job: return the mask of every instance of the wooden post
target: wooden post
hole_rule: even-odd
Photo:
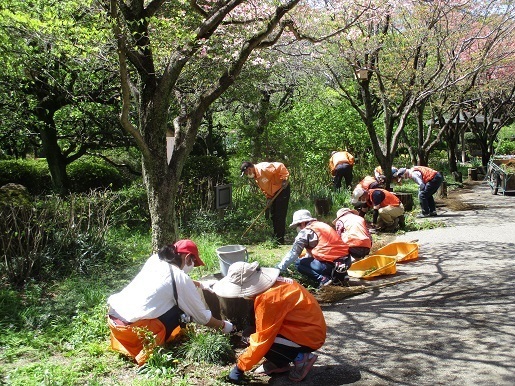
[[[413,208],[413,197],[411,193],[397,192],[393,193],[402,203],[404,207],[405,211],[411,211]]]
[[[476,168],[469,168],[468,171],[468,179],[473,181],[477,181],[478,179],[478,169]]]
[[[437,191],[437,197],[442,198],[447,198],[447,182],[444,180],[441,185]]]

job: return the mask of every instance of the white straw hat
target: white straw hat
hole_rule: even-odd
[[[226,298],[231,298],[250,297],[263,292],[270,288],[275,282],[280,273],[279,269],[273,268],[261,268],[258,262],[249,263],[245,262],[235,262],[229,266],[227,275],[213,286],[213,290],[218,296]]]

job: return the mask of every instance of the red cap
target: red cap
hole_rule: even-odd
[[[205,265],[203,261],[200,259],[198,249],[195,243],[192,241],[188,239],[178,240],[174,245],[175,247],[177,252],[182,253],[192,254],[195,257],[194,262],[194,266],[198,266]]]

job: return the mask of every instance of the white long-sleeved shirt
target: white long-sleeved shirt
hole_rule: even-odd
[[[195,285],[189,276],[176,266],[159,259],[158,255],[154,253],[146,262],[141,270],[131,282],[121,291],[110,296],[107,301],[110,308],[109,313],[127,322],[133,322],[143,319],[152,319],[157,318],[169,310],[176,304],[174,294],[171,275],[172,268],[177,290],[179,308],[193,319],[196,323],[204,325],[209,321],[212,315],[210,310],[206,308]]]

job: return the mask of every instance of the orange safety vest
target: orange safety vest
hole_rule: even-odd
[[[370,176],[366,176],[363,180],[361,180],[359,184],[364,190],[368,190],[371,184],[374,183],[378,183],[378,182],[375,177]]]
[[[307,228],[312,230],[318,235],[318,244],[313,248],[306,248],[316,260],[327,262],[333,262],[337,259],[343,257],[348,256],[349,252],[349,246],[343,242],[341,238],[335,230],[335,229],[327,224],[320,221],[314,221],[307,226]]]
[[[347,213],[337,221],[341,221],[345,230],[341,235],[342,241],[350,247],[360,247],[371,248],[372,244],[370,233],[366,225],[366,222],[364,218],[358,215],[351,213]]]
[[[323,313],[318,302],[311,293],[294,280],[279,277],[272,287],[257,296],[254,301],[254,305],[256,332],[250,335],[250,346],[237,358],[237,365],[241,370],[248,371],[266,355],[274,342],[275,338],[279,335],[300,345],[310,347],[314,351],[320,348],[325,343],[327,329]]]
[[[331,156],[329,162],[329,167],[332,174],[337,166],[345,163],[350,165],[354,165],[355,161],[354,160],[354,156],[348,152],[346,151],[340,151],[342,152],[338,152]]]
[[[255,173],[254,177],[256,182],[267,198],[272,198],[281,187],[283,181],[288,179],[289,175],[289,172],[283,163],[275,162],[270,163],[268,162],[263,162],[254,165]]]
[[[162,322],[158,319],[144,319],[125,325],[115,323],[109,315],[107,318],[109,327],[111,332],[110,341],[112,349],[135,359],[139,366],[143,365],[148,359],[151,352],[144,349],[143,341],[138,335],[137,330],[132,329],[139,328],[146,329],[152,332],[155,338],[156,345],[163,345],[165,342],[166,328]],[[179,326],[172,331],[167,341],[168,342],[176,338],[181,333],[181,327]]]
[[[380,203],[380,207],[382,208],[388,206],[400,206],[401,202],[394,194],[384,189],[369,189],[368,192],[367,200],[367,204],[369,207],[373,207],[374,205],[372,201],[372,196],[374,191],[379,190],[377,191],[382,191],[385,195],[385,199]]]
[[[428,167],[420,166],[414,166],[413,169],[419,171],[422,175],[422,179],[424,183],[426,183],[434,178],[438,171],[432,169]]]

